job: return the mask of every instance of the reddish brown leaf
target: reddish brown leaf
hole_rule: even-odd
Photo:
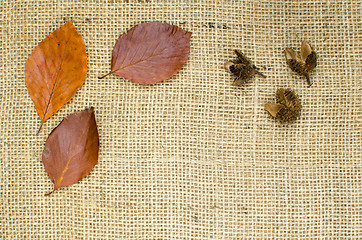
[[[111,72],[101,78],[113,73],[140,84],[153,84],[168,79],[180,70],[188,58],[190,50],[190,41],[191,33],[184,30],[179,27],[159,22],[149,22],[137,25],[132,28],[126,33],[118,38],[112,53]]]
[[[76,30],[73,24],[70,21],[47,36],[32,52],[25,65],[25,81],[30,95],[34,103],[41,120],[41,125],[67,102],[68,102],[80,86],[84,83],[87,71],[87,56],[84,42],[82,38]]]
[[[59,188],[73,184],[84,178],[93,168],[98,161],[99,139],[95,116],[93,108],[76,113],[71,114],[60,123],[50,134],[46,142],[42,156],[43,164],[49,176],[54,183],[54,190],[48,194],[50,194]]]

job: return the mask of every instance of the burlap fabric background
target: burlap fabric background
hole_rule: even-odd
[[[0,4],[1,51],[0,60],[0,137],[1,150],[0,173],[0,234],[2,239],[203,239],[282,238],[286,239],[341,238],[362,239],[361,143],[361,115],[362,1],[203,1],[65,1],[4,1]],[[65,23],[70,18],[86,43],[89,70],[85,83],[68,104],[46,122],[39,136],[35,136],[40,121],[24,83],[24,65],[33,48],[51,32]],[[100,80],[96,77],[109,72],[112,48],[118,36],[136,24],[152,20],[171,23],[193,32],[190,57],[180,72],[169,80],[152,86],[140,86],[115,75]],[[80,182],[46,197],[53,186],[41,162],[41,153],[48,134],[66,115],[90,106],[95,106],[101,142],[99,161],[90,175]],[[303,109],[301,117],[295,124],[282,125],[270,118],[263,109],[265,102],[274,101],[274,93],[278,87],[289,87],[295,89],[301,98]],[[283,52],[285,47],[299,48],[302,40],[309,40],[319,55],[318,65],[311,77],[314,84],[308,89],[305,80],[290,71],[286,65]],[[231,87],[232,78],[223,68],[224,62],[234,58],[233,48],[243,50],[258,66],[268,68],[261,71],[269,77],[265,79],[257,77],[242,88]]]

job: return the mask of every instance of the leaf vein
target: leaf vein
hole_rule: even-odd
[[[53,87],[50,94],[48,103],[47,104],[42,121],[44,121],[46,115],[51,101],[54,94],[55,88],[57,84],[60,71],[61,71],[65,56],[65,55],[67,48],[70,37],[69,35],[68,39],[65,44],[65,47],[62,58],[61,57],[61,62],[56,76]]]

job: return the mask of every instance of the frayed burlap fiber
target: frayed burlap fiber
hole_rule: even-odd
[[[27,1],[2,0],[0,6],[0,148],[0,239],[268,239],[362,239],[362,162],[361,145],[362,119],[361,115],[362,1],[273,1],[269,0],[247,1],[125,1],[118,0],[100,1]],[[68,21],[72,21],[85,42],[88,58],[88,73],[85,83],[65,106],[45,123],[39,135],[35,135],[41,122],[25,85],[25,63],[35,46],[50,33]],[[169,80],[151,86],[139,85],[114,75],[101,79],[96,78],[110,71],[111,53],[117,37],[138,23],[155,20],[172,24],[192,32],[190,58],[180,71]],[[99,162],[88,176],[78,183],[61,189],[49,196],[44,196],[54,187],[42,164],[41,158],[43,147],[49,133],[66,115],[94,106],[100,135]],[[264,109],[264,103],[274,101],[277,88],[293,88],[299,96],[303,106],[300,119],[290,125],[281,124],[271,118]],[[287,66],[283,51],[287,46],[299,51],[302,40],[308,40],[318,53],[318,65],[311,75],[312,85],[309,89],[305,79],[292,72]],[[242,50],[268,78],[255,77],[241,88],[231,86],[233,78],[223,67],[224,62],[235,59],[234,49]]]

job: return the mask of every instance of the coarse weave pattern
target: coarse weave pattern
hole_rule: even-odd
[[[264,239],[268,238],[297,239],[327,238],[334,239],[362,239],[362,162],[361,145],[362,119],[361,115],[362,1],[273,1],[269,0],[247,1],[123,1],[119,0],[99,1],[51,1],[2,0],[0,7],[0,95],[1,99],[0,116],[0,239]],[[85,83],[65,106],[45,123],[39,136],[34,135],[41,123],[25,85],[24,65],[34,47],[49,34],[69,20],[72,21],[84,40],[87,49],[89,70]],[[155,20],[176,25],[192,32],[190,58],[180,71],[169,80],[150,86],[142,86],[114,75],[101,79],[96,78],[110,71],[111,53],[117,37],[138,23]],[[66,115],[94,105],[100,134],[100,154],[98,163],[89,175],[80,182],[47,196],[53,185],[42,165],[41,154],[48,135]],[[300,119],[293,124],[282,125],[270,117],[264,109],[265,102],[274,102],[276,88],[293,88],[300,97],[303,107]],[[298,51],[303,40],[308,40],[318,53],[318,65],[311,75],[312,85],[309,89],[305,79],[292,72],[286,65],[283,50],[288,46]],[[241,88],[230,86],[234,78],[222,68],[224,63],[235,58],[234,49],[242,50],[267,76],[266,80],[257,76]]]

